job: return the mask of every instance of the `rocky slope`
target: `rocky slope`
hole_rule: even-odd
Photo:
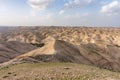
[[[77,63],[82,64],[80,63],[84,64],[96,66],[103,68],[104,68],[116,71],[120,71],[120,62],[119,64],[120,58],[120,49],[115,46],[109,45],[108,45],[104,48],[98,45],[91,43],[86,44],[82,44],[78,46],[72,44],[61,40],[57,40],[51,37],[49,37],[42,41],[46,44],[43,47],[39,48],[33,50],[23,54],[13,59],[6,63],[3,64],[13,64],[18,62],[18,63],[23,61],[28,62],[66,62]]]
[[[18,30],[14,31],[4,34],[2,34],[1,38],[6,42],[16,41],[21,43],[22,41],[22,45],[21,46],[17,45],[12,46],[15,48],[16,51],[16,46],[18,46],[18,48],[17,50],[21,55],[14,56],[14,59],[10,59],[10,61],[4,63],[1,65],[12,64],[19,62],[66,62],[79,63],[96,66],[109,69],[116,71],[120,71],[120,62],[119,64],[120,58],[120,29],[118,28],[97,28],[73,27],[75,28],[71,27],[31,27],[29,28],[18,28]],[[24,47],[26,43],[27,44],[30,45],[25,47],[26,48],[21,48],[22,46]],[[32,46],[33,44],[37,44],[37,48],[40,44],[40,47],[36,49],[36,45]],[[12,53],[9,50],[7,55],[12,55],[9,53]],[[28,50],[25,49],[31,48],[33,48]],[[42,42],[44,44],[41,46]],[[21,51],[23,50],[27,50],[25,51]],[[13,49],[12,49],[10,50],[15,50]],[[6,61],[9,59],[5,60]]]
[[[15,41],[12,41],[8,42],[0,42],[0,63],[8,61],[16,57],[17,56],[29,51],[34,50],[32,49],[36,49],[36,47],[26,43],[22,43]]]

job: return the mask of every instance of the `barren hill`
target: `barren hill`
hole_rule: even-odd
[[[22,43],[14,41],[9,41],[11,42],[0,42],[0,63],[8,61],[16,57],[17,56],[29,51],[34,50],[32,49],[36,49],[36,47],[26,43]]]
[[[29,28],[25,27],[18,27],[17,29],[8,33],[4,34],[2,34],[1,39],[3,39],[5,41],[17,41],[27,43],[41,43],[41,41],[49,36],[51,36],[55,38],[56,39],[66,41],[73,44],[78,45],[80,45],[82,43],[94,43],[99,44],[103,43],[106,44],[110,44],[118,46],[120,46],[120,28],[103,28],[81,27],[27,27]]]
[[[5,58],[3,59],[7,59],[5,63],[3,64],[11,64],[13,63],[25,61],[26,62],[66,62],[79,63],[96,66],[103,68],[111,69],[115,71],[120,71],[120,62],[119,64],[120,58],[120,29],[118,28],[97,28],[73,27],[34,27],[26,28],[22,27],[24,28],[19,28],[14,31],[4,34],[2,34],[1,39],[8,43],[6,43],[2,45],[7,45],[10,43],[9,42],[13,41],[17,42],[16,44],[12,43],[9,45],[10,50],[8,51],[7,55],[10,56],[14,53],[16,54],[15,50],[16,52],[17,50],[17,55],[19,52],[19,55],[13,56],[9,59]],[[0,53],[3,55],[4,52]],[[34,47],[37,46],[38,48]],[[2,46],[1,50],[3,48]],[[26,45],[27,43],[27,47]],[[42,43],[42,47],[41,45]]]
[[[4,64],[12,64],[23,61],[28,62],[64,62],[79,63],[96,66],[103,68],[110,69],[116,71],[120,71],[120,65],[119,61],[120,57],[120,49],[115,46],[111,45],[107,45],[106,47],[102,47],[98,45],[91,43],[78,45],[74,45],[70,43],[60,40],[57,40],[51,37],[49,37],[42,41],[46,44],[43,47],[39,48],[33,50],[23,54],[13,59],[6,63]]]
[[[22,60],[27,60],[28,58],[32,58],[31,60],[35,59],[33,60],[37,61],[46,62],[66,62],[81,63],[90,63],[85,59],[84,58],[80,53],[77,47],[71,44],[64,41],[58,40],[56,40],[52,38],[53,39],[49,39],[50,41],[45,43],[45,46],[42,47],[31,51],[22,55],[19,56],[14,59],[16,60],[17,58],[17,61]]]

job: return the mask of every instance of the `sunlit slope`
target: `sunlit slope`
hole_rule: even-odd
[[[67,42],[61,40],[57,40],[51,37],[44,39],[45,43],[45,45],[44,46],[33,50],[16,57],[16,58],[13,59],[5,63],[6,64],[12,64],[14,63],[23,61],[28,62],[68,62],[75,63],[91,65],[103,68],[110,69],[108,70],[120,71],[120,65],[119,61],[120,57],[120,49],[118,47],[110,45],[105,46],[107,47],[102,47],[96,44],[91,43],[87,44],[82,44],[78,46],[77,44],[77,46]]]

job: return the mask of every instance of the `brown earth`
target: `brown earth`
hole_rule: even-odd
[[[17,56],[29,51],[34,50],[32,49],[36,49],[36,47],[26,43],[23,43],[15,41],[11,41],[7,42],[0,42],[0,63],[8,61],[16,57]]]
[[[112,70],[116,71],[120,71],[120,62],[119,64],[120,58],[120,49],[115,46],[109,45],[108,45],[104,48],[100,48],[102,47],[92,43],[85,44],[82,44],[78,46],[72,44],[61,40],[57,40],[51,37],[49,37],[46,39],[42,41],[46,43],[45,44],[43,47],[39,48],[33,50],[23,54],[3,64],[12,64],[23,61],[28,62],[67,62],[83,64],[91,65]]]
[[[1,36],[2,40],[0,41],[4,41],[3,40],[8,43],[4,44],[2,45],[7,45],[10,43],[9,42],[13,41],[17,42],[16,44],[12,43],[11,42],[10,49],[6,55],[10,55],[5,58],[3,59],[5,59],[3,64],[1,65],[12,64],[19,62],[24,62],[22,61],[29,62],[66,62],[79,63],[96,66],[116,71],[120,71],[120,62],[119,64],[120,58],[120,34],[120,29],[118,28],[86,28],[82,27],[82,28],[77,27],[71,28],[73,27],[37,27],[33,28],[32,27],[28,28],[18,28],[18,30],[4,34]],[[29,43],[36,44],[39,44],[44,43],[44,45],[36,49],[35,45],[34,46],[34,47]],[[11,51],[16,51],[15,50],[19,53],[17,53]],[[9,56],[11,56],[12,54],[12,59]],[[15,53],[16,55],[14,56],[13,54]],[[6,51],[7,51],[6,47],[5,50]],[[1,54],[3,55],[3,51]],[[6,58],[10,58],[11,59],[8,59]],[[3,48],[2,46],[1,50]]]

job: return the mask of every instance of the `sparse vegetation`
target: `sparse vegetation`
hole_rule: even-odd
[[[3,68],[0,72],[0,80],[18,80],[16,79],[21,80],[119,80],[120,78],[120,73],[118,72],[114,72],[104,69],[97,68],[92,66],[89,66],[81,64],[65,63],[22,63],[24,64],[19,64],[11,66],[10,68],[4,71],[4,70]],[[8,74],[9,73],[11,74]]]
[[[10,77],[6,75],[4,76],[2,77],[5,78]]]
[[[42,47],[46,44],[42,43],[38,44],[40,43],[29,43],[32,45],[38,47]]]

